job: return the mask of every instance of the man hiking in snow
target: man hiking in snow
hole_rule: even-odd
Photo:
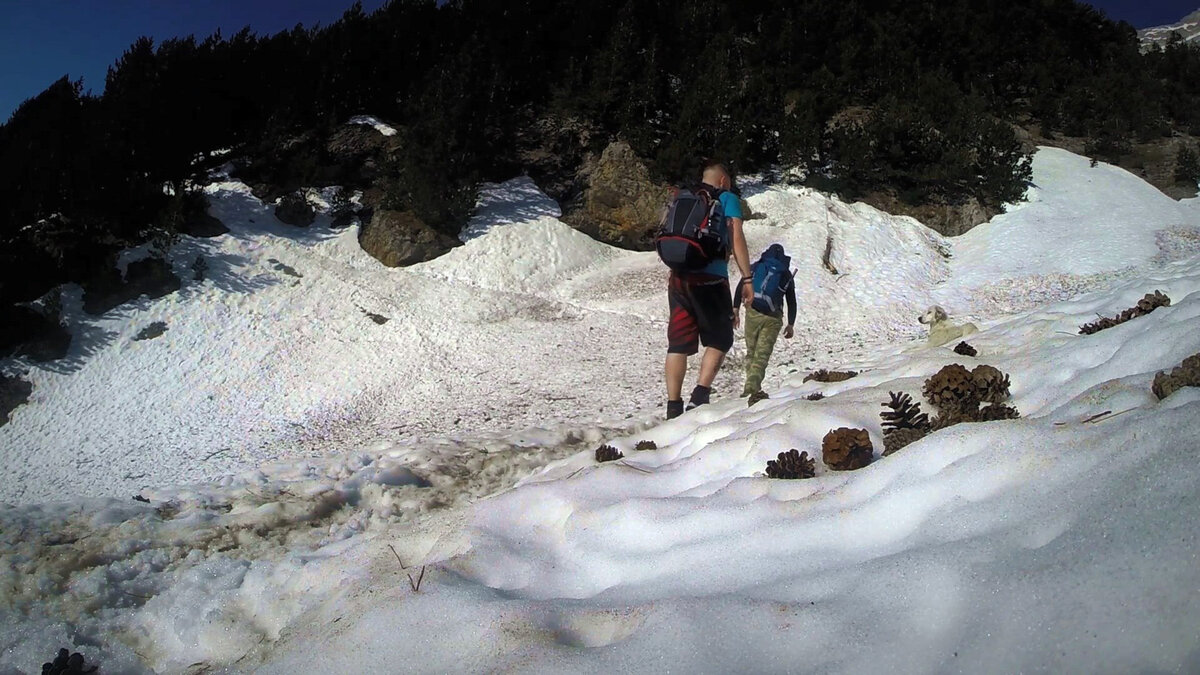
[[[745,397],[760,393],[767,366],[783,323],[783,300],[787,302],[788,320],[784,336],[788,340],[794,336],[794,326],[797,310],[793,275],[789,269],[790,260],[781,244],[771,244],[753,266],[749,278],[741,281],[737,290],[737,295],[743,295],[746,285],[753,289],[753,299],[747,310],[745,323],[746,359],[746,381],[741,396]]]
[[[732,181],[727,169],[720,163],[708,163],[703,170],[701,183],[693,188],[678,191],[664,219],[655,244],[660,257],[671,269],[668,288],[670,315],[668,327],[668,352],[665,362],[665,376],[668,396],[667,419],[676,418],[684,412],[682,389],[689,356],[697,353],[700,343],[705,346],[696,385],[691,394],[687,409],[709,403],[711,385],[733,341],[736,317],[728,277],[728,259],[731,254],[742,277],[750,276],[750,263],[743,230],[743,215],[739,197],[731,191]],[[749,305],[753,297],[751,288],[747,286],[741,301]]]

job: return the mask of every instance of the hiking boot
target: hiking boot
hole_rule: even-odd
[[[707,405],[710,401],[711,388],[698,385],[693,390],[688,404],[685,410],[691,410],[702,405]]]
[[[669,420],[673,419],[682,415],[684,411],[684,404],[682,400],[667,401],[667,408],[666,419]]]

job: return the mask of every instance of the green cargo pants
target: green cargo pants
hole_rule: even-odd
[[[746,368],[746,381],[742,396],[747,396],[760,391],[767,366],[783,323],[782,318],[761,313],[751,308],[746,308],[745,335],[747,350],[745,362]]]

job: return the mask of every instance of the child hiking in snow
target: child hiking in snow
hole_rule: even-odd
[[[733,341],[736,317],[728,279],[728,258],[732,255],[743,277],[750,275],[749,257],[742,228],[743,218],[740,199],[730,191],[732,180],[726,168],[717,162],[704,166],[701,184],[691,189],[679,190],[670,205],[655,241],[660,258],[671,270],[668,287],[670,318],[668,326],[668,351],[664,368],[668,396],[666,418],[671,419],[684,413],[682,389],[689,356],[697,353],[701,342],[705,347],[696,386],[692,391],[687,409],[709,403],[711,385]],[[747,304],[752,300],[751,289],[747,286],[742,301]]]
[[[771,244],[752,267],[752,274],[739,283],[738,294],[744,293],[744,286],[752,288],[752,303],[748,306],[745,324],[746,356],[746,382],[741,396],[746,397],[760,392],[766,369],[782,325],[783,300],[787,301],[788,321],[784,334],[785,339],[792,339],[797,309],[793,276],[789,269],[790,259],[780,244]]]

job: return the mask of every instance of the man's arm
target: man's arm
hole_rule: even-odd
[[[734,259],[743,280],[751,275],[748,250],[743,229],[743,219],[732,217],[728,219],[731,236]],[[743,304],[749,305],[753,300],[753,287],[747,284],[742,291]]]
[[[752,294],[752,286],[749,279],[742,278],[737,284],[734,289],[733,298],[737,298],[743,295],[744,291],[743,286],[751,286],[751,296]],[[738,328],[740,324],[740,315],[741,303],[734,302],[733,307],[734,329]]]

